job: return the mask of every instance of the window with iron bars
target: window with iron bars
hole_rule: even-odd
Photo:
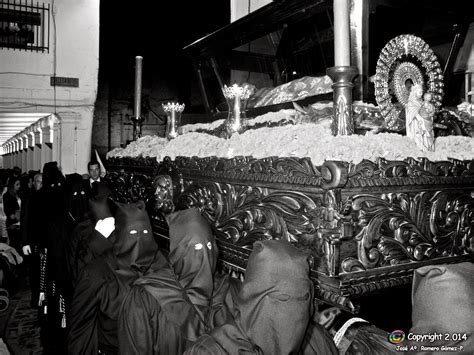
[[[42,52],[49,52],[50,22],[50,4],[38,3],[34,3],[32,0],[20,1],[1,0],[0,3],[0,48],[19,50]]]

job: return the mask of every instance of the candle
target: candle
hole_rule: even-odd
[[[349,18],[349,0],[334,0],[333,4],[334,20],[334,46],[335,66],[350,66],[350,41]]]
[[[140,118],[141,116],[141,103],[142,81],[142,65],[143,57],[139,56],[136,56],[135,80],[135,93],[134,114],[135,118]]]

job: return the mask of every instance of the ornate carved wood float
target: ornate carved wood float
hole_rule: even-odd
[[[454,263],[474,259],[474,161],[456,161],[432,162],[425,159],[418,160],[410,158],[403,161],[363,161],[357,164],[327,160],[322,166],[314,166],[308,158],[266,158],[238,157],[230,159],[216,158],[178,157],[173,161],[167,158],[159,164],[154,158],[116,158],[108,160],[109,173],[107,177],[121,200],[144,199],[152,204],[154,191],[153,178],[159,172],[169,174],[182,193],[175,197],[180,208],[197,207],[212,224],[218,239],[221,266],[238,273],[245,269],[246,261],[255,240],[272,238],[285,239],[302,248],[310,248],[315,258],[312,273],[317,298],[352,312],[357,312],[357,299],[381,290],[411,282],[413,270],[423,265],[443,263]],[[157,212],[152,210],[154,231],[160,242],[166,244],[167,236],[166,224]]]

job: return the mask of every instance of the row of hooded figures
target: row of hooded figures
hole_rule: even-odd
[[[89,199],[87,217],[77,224],[64,247],[67,251],[64,257],[57,251],[54,257],[49,248],[41,257],[40,311],[48,314],[53,334],[59,342],[62,334],[57,331],[59,325],[69,354],[240,354],[338,354],[335,343],[327,331],[313,320],[314,305],[313,285],[310,279],[309,253],[295,247],[286,241],[272,240],[255,242],[246,268],[244,281],[216,271],[218,250],[209,222],[194,208],[164,214],[169,228],[170,246],[168,251],[160,250],[153,234],[149,216],[143,202],[123,203],[116,201],[104,181],[95,185],[94,195]],[[52,243],[50,249],[59,248]],[[60,270],[62,264],[66,270]]]

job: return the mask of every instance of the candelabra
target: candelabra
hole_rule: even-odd
[[[357,68],[350,66],[335,66],[327,69],[327,73],[333,81],[333,98],[334,110],[332,126],[331,126],[333,135],[350,135],[354,133],[354,128],[352,116],[352,91],[353,85],[352,80],[357,74]]]
[[[181,116],[184,109],[186,105],[173,102],[169,102],[162,105],[163,109],[167,115],[166,130],[165,134],[167,139],[170,140],[175,138],[182,133],[181,122]]]
[[[224,87],[222,90],[227,102],[229,110],[228,112],[228,116],[225,122],[225,128],[227,137],[231,136],[235,133],[241,133],[244,131],[246,124],[246,119],[245,110],[248,98],[250,97],[251,92],[248,87],[235,85],[229,86],[224,85]]]

